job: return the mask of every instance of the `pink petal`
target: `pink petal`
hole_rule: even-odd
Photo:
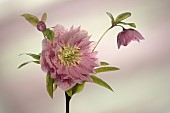
[[[89,73],[94,73],[93,68],[88,65],[87,66],[87,62],[86,64],[83,60],[83,62],[80,62],[82,63],[77,66],[80,67],[81,70],[84,70],[88,72]]]
[[[64,26],[57,24],[54,28],[53,30],[55,34],[55,36],[62,35],[66,32],[64,31],[67,31]]]
[[[42,50],[48,50],[52,49],[53,45],[52,47],[52,42],[50,41],[46,38],[42,40]]]
[[[45,58],[43,54],[45,53],[43,52],[42,51],[40,59],[41,69],[45,72],[47,73],[49,69],[49,67],[48,63],[47,63]]]
[[[57,86],[59,86],[62,90],[66,91],[70,89],[71,88],[77,84],[71,79],[65,79],[63,80],[56,80]]]

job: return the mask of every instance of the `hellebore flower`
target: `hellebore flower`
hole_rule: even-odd
[[[65,29],[64,27],[60,25],[56,25],[54,29],[53,29],[55,36],[54,40],[53,42],[46,38],[42,40],[42,49],[40,61],[41,67],[44,72],[49,73],[59,87],[64,90],[68,90],[78,83],[80,84],[84,81],[94,82],[92,78],[90,78],[89,74],[94,73],[95,73],[93,69],[99,65],[98,63],[98,59],[96,57],[97,52],[95,51],[96,52],[91,51],[92,41],[89,41],[90,37],[87,32],[88,31],[82,30],[81,31],[80,27],[76,28],[71,27],[70,30]]]
[[[132,41],[136,41],[141,42],[139,41],[144,39],[142,35],[136,30],[132,29],[125,29],[124,27],[123,31],[118,34],[117,38],[118,50],[122,44],[122,46],[126,46]]]

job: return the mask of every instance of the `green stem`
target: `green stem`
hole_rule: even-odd
[[[100,38],[95,46],[92,51],[94,51],[104,36],[112,27],[113,29],[113,26],[112,26],[106,30]]]

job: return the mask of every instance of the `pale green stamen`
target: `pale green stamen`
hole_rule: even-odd
[[[63,63],[65,65],[70,66],[74,66],[78,64],[79,64],[80,60],[81,60],[80,55],[81,55],[80,52],[79,48],[77,47],[66,45],[68,46],[65,46],[59,50],[59,55],[58,56],[62,64]]]

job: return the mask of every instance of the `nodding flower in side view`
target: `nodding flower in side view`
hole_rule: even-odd
[[[140,42],[140,40],[144,40],[144,38],[137,30],[131,29],[127,29],[123,28],[123,31],[118,34],[117,36],[117,40],[118,50],[122,44],[122,46],[126,46],[132,41],[136,41]]]

